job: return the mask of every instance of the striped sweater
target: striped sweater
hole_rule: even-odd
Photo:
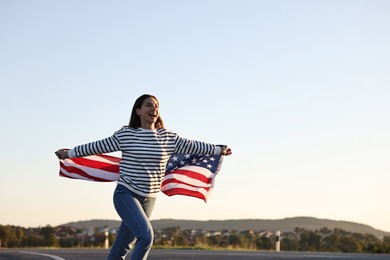
[[[133,192],[144,197],[155,197],[160,190],[161,185],[165,172],[166,164],[169,158],[172,153],[195,154],[201,155],[212,154],[220,154],[220,148],[212,144],[186,139],[171,131],[164,129],[148,130],[148,129],[124,127],[109,137],[101,140],[77,146],[68,152],[71,157],[81,157],[118,151],[122,151],[122,159],[120,163],[120,178],[118,183],[126,187]]]

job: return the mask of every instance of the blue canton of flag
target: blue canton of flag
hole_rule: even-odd
[[[179,154],[173,154],[170,158],[167,164],[166,169],[166,173],[168,173],[176,170],[182,167],[191,165],[194,166],[198,166],[209,170],[210,172],[215,173],[219,170],[221,155],[205,155],[201,156],[201,155]]]

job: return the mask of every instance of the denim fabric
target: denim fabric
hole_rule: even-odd
[[[135,242],[130,259],[135,260],[147,259],[148,255],[153,243],[154,235],[153,229],[149,220],[150,217],[155,204],[156,198],[142,197],[132,192],[122,185],[117,185],[114,194],[114,205],[117,212],[121,218],[122,222],[114,243],[107,258],[108,260],[125,259],[126,254],[130,251],[131,244]]]

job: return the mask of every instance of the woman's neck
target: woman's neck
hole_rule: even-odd
[[[149,130],[155,130],[155,128],[154,124],[147,124],[143,123],[143,125],[141,122],[141,128]]]

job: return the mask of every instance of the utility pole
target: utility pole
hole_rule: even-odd
[[[280,252],[280,231],[276,231],[276,243],[275,250],[276,252]]]
[[[110,228],[106,227],[105,232],[105,237],[104,248],[107,249],[109,248],[109,229]]]

